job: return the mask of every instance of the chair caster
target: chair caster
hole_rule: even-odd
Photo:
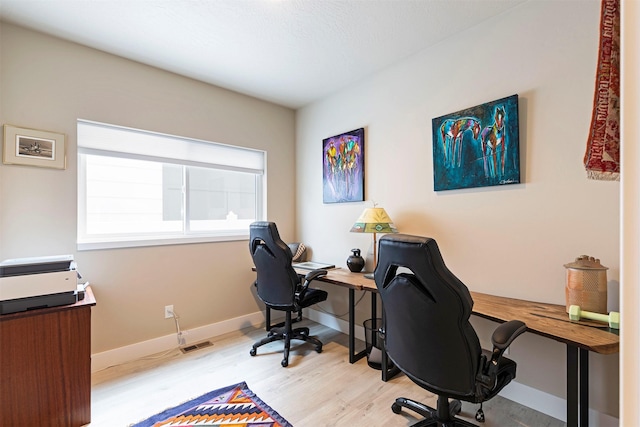
[[[459,414],[460,414],[461,410],[462,404],[460,400],[454,399],[456,400],[453,400],[449,403],[450,407],[450,413],[452,417],[454,417]]]
[[[321,353],[322,351],[322,345],[317,345],[315,349],[317,353]]]
[[[485,416],[482,408],[480,408],[476,413],[475,417],[476,421],[481,422],[485,422]]]
[[[287,359],[283,359],[281,362],[282,367],[287,367],[288,365],[288,361]]]
[[[257,353],[256,349],[254,348],[253,347],[250,351],[250,355],[253,356],[255,356]]]
[[[400,414],[402,409],[401,405],[398,404],[394,402],[391,406],[391,408],[392,412],[396,414]]]

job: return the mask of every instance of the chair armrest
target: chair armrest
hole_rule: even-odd
[[[327,270],[317,269],[318,270],[313,270],[308,273],[303,277],[304,281],[300,289],[299,294],[300,299],[304,298],[306,292],[311,281],[319,277],[327,275]]]
[[[477,378],[479,384],[487,389],[492,390],[496,384],[499,361],[504,352],[517,337],[526,331],[527,328],[524,322],[517,320],[512,320],[498,326],[494,331],[492,338],[493,350],[491,356],[491,360],[487,362],[485,355],[482,357],[484,366],[481,373]]]
[[[489,373],[495,367],[497,370],[497,363],[504,352],[510,345],[513,341],[513,340],[526,331],[526,325],[524,322],[517,320],[512,320],[502,324],[495,329],[492,338],[493,349],[492,353],[491,362],[489,366]]]
[[[504,351],[513,341],[517,337],[521,334],[526,331],[526,326],[524,322],[517,320],[512,320],[498,326],[495,330],[492,336],[492,343],[495,348]]]
[[[304,276],[305,281],[310,282],[315,279],[319,277],[324,276],[327,274],[327,270],[319,269],[315,270],[313,270],[308,273]]]

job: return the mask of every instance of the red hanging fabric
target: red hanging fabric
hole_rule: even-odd
[[[619,180],[620,164],[620,0],[602,0],[600,30],[600,39],[593,112],[584,162],[588,178],[599,180]]]

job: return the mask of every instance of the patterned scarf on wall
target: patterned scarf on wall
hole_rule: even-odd
[[[620,0],[602,0],[600,30],[600,39],[593,112],[584,162],[588,178],[599,180],[619,180],[620,164]]]

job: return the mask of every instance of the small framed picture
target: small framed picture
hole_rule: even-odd
[[[4,164],[24,165],[62,169],[66,169],[65,135],[51,132],[31,129],[21,128],[8,125],[4,125],[4,136],[3,159]]]

